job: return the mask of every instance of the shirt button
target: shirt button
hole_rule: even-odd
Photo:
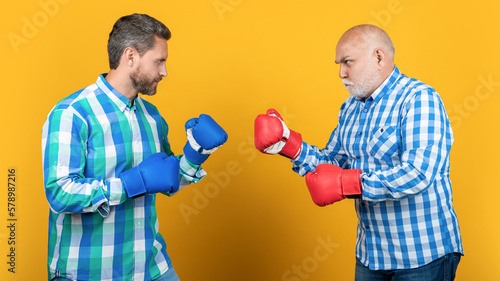
[[[367,225],[364,227],[367,229],[371,228]]]
[[[363,133],[359,132],[358,131],[358,135],[361,135]]]
[[[358,155],[355,157],[358,159],[360,159],[360,156]]]
[[[367,111],[368,113],[368,109],[364,109],[365,114]]]

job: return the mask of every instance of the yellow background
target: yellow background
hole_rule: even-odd
[[[181,280],[354,280],[356,219],[352,201],[347,200],[319,209],[311,200],[303,179],[291,171],[291,165],[285,158],[260,154],[253,147],[253,123],[255,116],[272,106],[281,111],[289,127],[301,133],[306,142],[323,148],[336,124],[339,107],[348,96],[338,77],[338,65],[334,64],[336,42],[344,31],[357,24],[374,23],[385,29],[393,40],[396,48],[396,63],[402,72],[434,87],[441,94],[454,128],[455,140],[451,155],[451,175],[456,209],[460,223],[466,255],[459,266],[457,280],[498,280],[500,243],[498,158],[500,71],[500,26],[498,1],[433,1],[427,0],[337,1],[207,0],[129,1],[27,0],[4,2],[0,27],[2,55],[0,173],[2,185],[0,192],[0,280],[46,280],[46,251],[49,207],[45,199],[42,176],[41,145],[41,128],[49,111],[60,99],[94,82],[99,74],[108,71],[106,42],[113,23],[121,16],[135,12],[147,13],[161,20],[171,29],[173,36],[169,42],[168,77],[160,84],[157,96],[146,98],[158,107],[170,127],[170,140],[175,153],[180,153],[185,142],[184,121],[203,113],[211,114],[228,132],[230,140],[203,165],[209,175],[202,182],[191,186],[172,198],[163,197],[158,200],[160,231],[168,243],[168,251]],[[8,273],[7,184],[7,168],[17,169],[16,214],[16,274]],[[333,246],[326,250],[320,241],[330,241]],[[297,267],[301,267],[302,275],[290,273]]]

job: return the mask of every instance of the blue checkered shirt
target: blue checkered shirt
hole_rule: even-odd
[[[311,171],[318,165],[324,163],[334,164],[346,169],[361,169],[362,199],[355,199],[355,207],[358,217],[356,255],[363,264],[374,270],[408,269],[423,266],[449,253],[463,253],[460,231],[457,217],[452,204],[452,190],[449,176],[450,158],[450,151],[453,141],[452,129],[442,101],[436,91],[429,86],[415,79],[408,78],[395,67],[394,71],[370,97],[364,100],[350,97],[342,104],[339,115],[339,120],[325,148],[321,149],[303,142],[301,155],[293,161],[293,170],[302,176]]]

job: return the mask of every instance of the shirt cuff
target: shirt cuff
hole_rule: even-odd
[[[195,164],[190,161],[183,155],[180,158],[179,162],[181,177],[188,181],[190,183],[194,183],[198,182],[206,176],[207,174],[199,164]]]
[[[108,191],[109,205],[118,205],[125,201],[126,199],[126,194],[124,190],[123,185],[120,178],[111,178],[113,179],[109,179]]]
[[[97,212],[103,217],[107,217],[109,214],[109,207],[108,200],[105,193],[106,189],[106,188],[102,181],[96,180],[92,183],[93,189],[93,193],[95,192],[96,193],[93,200],[92,201],[92,205],[82,209],[85,212],[93,212],[91,213]]]
[[[176,194],[184,188],[192,183],[196,183],[203,179],[207,174],[199,164],[195,164],[188,160],[184,155],[179,155],[181,156],[177,156],[179,160],[180,170],[180,182],[179,189],[175,192],[164,192],[164,194],[170,197]]]

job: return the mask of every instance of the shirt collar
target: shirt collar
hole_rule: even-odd
[[[113,88],[108,82],[105,78],[107,74],[108,73],[100,74],[96,82],[97,85],[102,91],[105,94],[117,105],[119,109],[123,112],[128,108],[131,110],[135,109],[136,100],[137,98],[132,102],[126,97]]]
[[[393,71],[392,72],[384,81],[373,93],[368,99],[372,99],[375,103],[379,101],[383,96],[395,83],[398,79],[398,78],[401,74],[400,71],[397,66],[395,66]]]

